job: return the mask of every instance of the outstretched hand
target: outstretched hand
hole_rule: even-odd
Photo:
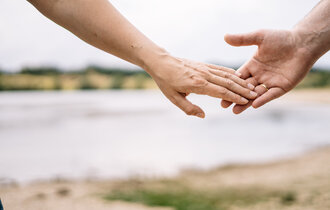
[[[233,109],[234,113],[239,114],[252,105],[254,108],[258,108],[271,101],[283,95],[294,88],[305,76],[309,71],[314,63],[311,61],[310,57],[312,57],[311,53],[298,36],[293,31],[277,30],[260,30],[252,33],[237,35],[225,35],[225,41],[232,46],[242,46],[257,45],[258,49],[254,56],[238,70],[241,74],[241,78],[246,79],[246,81],[256,86],[255,91],[259,94],[258,98],[253,101],[251,101],[246,105],[235,105]],[[223,99],[221,104],[225,108],[229,107],[232,103]]]
[[[150,74],[166,97],[174,104],[182,110],[188,115],[193,115],[202,118],[206,117],[204,111],[198,106],[191,103],[186,97],[191,93],[201,94],[224,99],[241,105],[249,103],[247,99],[255,99],[258,95],[253,91],[254,87],[246,81],[240,78],[235,74],[235,70],[214,65],[197,62],[176,58],[166,54],[160,59],[155,61],[150,65],[146,69]]]

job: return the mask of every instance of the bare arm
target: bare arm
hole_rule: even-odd
[[[258,49],[253,57],[238,70],[244,79],[256,86],[255,90],[260,96],[252,102],[252,100],[246,105],[236,105],[233,109],[234,113],[240,113],[252,105],[255,109],[283,95],[293,89],[306,75],[310,70],[316,61],[330,49],[330,0],[322,0],[307,16],[290,31],[282,30],[261,30],[247,34],[235,35],[228,35],[224,38],[230,45],[237,46],[257,45]],[[222,101],[222,107],[228,107],[233,103],[226,101]]]
[[[202,109],[187,100],[186,96],[191,93],[203,94],[228,100],[240,104],[246,104],[249,99],[253,99],[258,95],[250,90],[254,88],[245,81],[236,76],[234,70],[216,66],[179,59],[172,56],[167,52],[155,44],[140,32],[128,21],[106,0],[29,0],[40,12],[58,24],[69,30],[81,39],[94,46],[116,56],[139,66],[144,69],[151,75],[167,98],[188,114],[200,117],[204,117],[204,113]]]
[[[307,16],[294,27],[293,32],[296,36],[298,42],[302,48],[304,48],[311,53],[311,59],[312,65],[323,55],[330,49],[330,0],[323,0],[319,2],[319,3]]]

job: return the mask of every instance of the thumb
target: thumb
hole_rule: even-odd
[[[175,92],[171,95],[173,96],[168,97],[172,103],[173,103],[188,115],[191,115],[196,116],[200,118],[204,118],[205,116],[205,114],[203,110],[199,107],[193,104],[189,101],[187,99],[185,96],[177,92]]]
[[[226,34],[224,38],[225,41],[229,44],[233,46],[243,46],[256,45],[260,45],[264,37],[264,35],[263,31],[257,31],[253,32],[244,34]]]

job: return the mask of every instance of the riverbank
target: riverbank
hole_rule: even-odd
[[[87,209],[104,210],[195,210],[257,210],[261,209],[274,210],[308,210],[312,209],[325,210],[330,209],[330,147],[311,151],[298,157],[265,163],[251,164],[229,165],[205,171],[195,170],[182,171],[178,176],[171,178],[156,177],[152,179],[141,177],[122,180],[54,180],[22,184],[9,183],[0,185],[0,196],[6,209],[18,210],[22,209],[27,210],[52,209],[71,210],[76,209],[83,210]],[[293,102],[298,105],[307,103],[330,104],[330,89],[308,89],[293,91],[275,102],[284,104]],[[147,207],[148,206],[162,206],[164,207]]]
[[[329,180],[330,174],[330,148],[322,148],[308,153],[300,157],[264,164],[238,165],[230,165],[207,171],[185,171],[175,178],[167,179],[144,179],[89,181],[65,181],[61,180],[28,184],[19,186],[1,186],[0,194],[6,208],[14,210],[25,209],[23,210],[54,209],[69,210],[76,209],[83,210],[87,209],[104,210],[145,210],[152,209],[156,210],[175,209],[167,207],[155,208],[147,207],[140,203],[159,202],[159,205],[170,205],[175,206],[182,205],[189,200],[191,196],[200,195],[194,199],[195,205],[202,204],[209,207],[199,209],[255,210],[260,209],[276,210],[280,209],[287,210],[297,209],[302,210],[316,209],[321,210],[326,210],[330,208],[330,184]],[[173,203],[164,200],[171,197],[175,198],[177,203]],[[136,202],[113,201],[116,197],[123,200],[131,200]]]

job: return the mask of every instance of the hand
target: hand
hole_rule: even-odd
[[[240,35],[225,35],[225,41],[232,46],[242,46],[257,45],[258,49],[254,56],[237,71],[242,74],[241,78],[245,79],[250,83],[256,86],[255,90],[259,95],[257,99],[245,105],[236,104],[232,111],[237,114],[241,113],[251,105],[255,108],[259,108],[268,102],[277,98],[283,95],[294,88],[305,76],[308,73],[315,61],[311,52],[305,45],[301,38],[294,31],[276,30],[262,30],[254,32]],[[221,104],[225,109],[233,103],[223,100]]]
[[[193,115],[202,118],[206,117],[204,111],[199,107],[188,101],[186,97],[191,93],[202,94],[227,100],[239,104],[247,104],[249,99],[256,99],[257,93],[253,92],[254,86],[250,84],[236,75],[234,70],[223,67],[190,61],[183,59],[176,58],[167,54],[155,61],[145,69],[151,74],[151,75],[165,96],[174,104],[184,111],[188,115]]]

